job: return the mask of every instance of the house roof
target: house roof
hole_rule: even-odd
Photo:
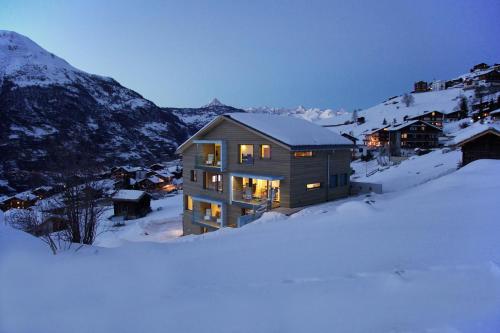
[[[440,111],[435,110],[433,111],[426,111],[421,114],[415,115],[409,118],[411,120],[419,120],[416,118],[420,117],[425,116],[429,114],[435,113],[446,114]]]
[[[417,123],[422,123],[428,126],[436,129],[440,131],[442,131],[442,129],[427,122],[419,120],[412,120],[414,121],[409,121],[407,122],[394,127],[389,128],[390,131],[397,131],[406,127],[413,125]]]
[[[137,190],[120,190],[113,196],[112,200],[122,201],[137,201],[147,194],[146,192]]]
[[[460,146],[470,141],[487,133],[492,133],[500,136],[500,124],[498,123],[484,124],[476,123],[462,130],[458,131],[454,138],[447,144],[450,146]]]
[[[214,126],[223,121],[232,121],[250,129],[258,134],[265,136],[277,143],[292,149],[297,149],[306,148],[311,149],[323,147],[331,147],[338,146],[353,147],[352,142],[338,134],[313,123],[296,117],[264,114],[242,113],[226,114],[218,117],[213,120],[180,146],[176,152],[182,152],[185,148],[191,144],[194,139],[207,132]]]

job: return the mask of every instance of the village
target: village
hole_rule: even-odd
[[[500,133],[500,88],[499,65],[489,66],[483,63],[473,67],[469,73],[457,80],[415,83],[413,92],[399,97],[406,106],[413,105],[416,96],[430,92],[455,89],[472,90],[474,95],[457,97],[457,106],[447,111],[429,110],[389,122],[385,117],[378,128],[367,129],[354,135],[353,131],[346,132],[343,127],[313,123],[292,117],[252,114],[228,114],[215,118],[178,148],[179,160],[143,166],[118,166],[92,176],[92,181],[99,184],[96,199],[102,207],[106,207],[101,229],[114,231],[136,220],[146,218],[153,212],[151,201],[157,210],[171,202],[162,198],[180,195],[183,199],[177,204],[183,206],[173,213],[164,215],[171,228],[183,231],[174,232],[175,236],[204,233],[226,227],[241,227],[260,218],[266,212],[279,212],[286,215],[294,214],[311,205],[355,195],[385,192],[384,181],[376,181],[376,174],[397,166],[406,160],[438,151],[461,151],[461,157],[452,167],[456,169],[478,159],[500,159],[499,137]],[[16,210],[38,210],[48,214],[30,231],[36,235],[61,231],[69,226],[62,213],[64,204],[61,199],[68,185],[62,183],[56,186],[43,186],[5,198],[0,203],[1,209],[14,218]],[[355,111],[350,126],[367,126],[365,116],[358,116]],[[75,176],[72,180],[74,186],[83,186],[89,179]],[[302,135],[300,140],[293,136],[299,127]],[[397,98],[390,98],[384,105],[396,103]]]

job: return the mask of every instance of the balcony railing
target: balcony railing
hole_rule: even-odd
[[[208,156],[198,155],[195,160],[195,166],[197,167],[208,168],[221,169],[222,167],[222,163],[220,159],[217,159],[212,156]]]
[[[217,217],[210,215],[206,215],[206,212],[202,212],[194,210],[193,215],[193,222],[199,224],[207,226],[214,228],[221,228],[223,224],[222,222],[222,218],[221,217]]]

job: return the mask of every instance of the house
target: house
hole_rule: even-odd
[[[445,116],[442,112],[436,111],[427,111],[423,113],[423,114],[411,117],[407,120],[421,120],[425,122],[429,123],[437,127],[438,127],[442,128],[444,120],[445,120]]]
[[[143,191],[135,190],[119,190],[112,198],[114,209],[114,216],[121,216],[127,219],[136,219],[144,216],[151,212],[150,202],[151,198],[149,194]]]
[[[136,182],[136,187],[143,190],[153,190],[161,188],[162,186],[165,182],[163,179],[156,176],[150,176],[152,177],[145,178],[140,180]]]
[[[445,123],[450,122],[457,121],[468,117],[467,111],[463,110],[453,110],[455,111],[447,112],[444,115],[444,119]]]
[[[364,142],[365,146],[369,149],[379,148],[384,146],[388,144],[389,142],[389,136],[388,127],[390,126],[386,126],[382,128],[373,129],[373,130],[366,133],[365,134]]]
[[[4,200],[1,205],[3,211],[7,211],[7,210],[16,208],[19,209],[25,209],[30,207],[34,205],[37,201],[38,197],[29,191],[19,193]]]
[[[461,147],[462,153],[462,165],[465,165],[473,161],[480,159],[500,159],[500,124],[481,124],[477,123],[461,131],[453,140],[450,145],[456,147]]]
[[[53,194],[54,192],[54,191],[53,187],[49,186],[42,186],[33,190],[32,193],[33,194],[37,196],[39,200],[41,200]]]
[[[165,168],[165,166],[159,163],[154,163],[156,164],[153,164],[148,168],[154,171],[156,171],[161,170]]]
[[[425,149],[435,148],[439,146],[439,137],[442,133],[442,129],[429,123],[419,120],[413,120],[408,122],[407,122],[389,129],[390,137],[390,149],[391,155],[397,156],[401,155],[402,150],[406,150],[418,148]]]
[[[485,70],[489,68],[489,67],[490,66],[485,63],[479,63],[481,64],[477,64],[473,66],[470,70],[470,72],[480,71],[481,70]]]
[[[447,89],[451,87],[459,87],[459,85],[463,84],[463,78],[457,78],[459,79],[450,80],[446,81],[445,88]]]
[[[431,83],[431,89],[432,91],[436,91],[445,90],[446,88],[446,81],[442,80],[436,80]]]
[[[414,83],[414,92],[417,93],[421,92],[425,92],[429,90],[428,83],[424,81],[419,81]]]
[[[137,173],[142,171],[143,169],[140,167],[121,166],[112,168],[111,173],[111,177],[117,180],[124,179],[130,179],[130,178],[134,179],[138,177]]]
[[[500,81],[500,71],[496,70],[491,70],[489,71],[481,74],[477,76],[478,80],[481,80],[487,83],[499,83]]]
[[[183,175],[184,203],[183,226],[184,234],[198,234],[224,227],[240,227],[258,218],[263,212],[278,208],[283,209],[291,209],[344,197],[349,194],[349,179],[352,142],[338,134],[307,121],[293,117],[264,114],[234,113],[218,116],[178,148],[177,153],[183,156]]]

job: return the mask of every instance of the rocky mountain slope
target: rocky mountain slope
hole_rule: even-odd
[[[0,120],[0,179],[7,180],[10,187],[18,190],[51,182],[61,171],[76,168],[91,168],[104,165],[108,166],[130,162],[143,163],[168,158],[175,150],[178,144],[188,137],[188,128],[174,113],[167,112],[144,98],[139,94],[121,85],[113,79],[86,73],[73,67],[64,60],[48,52],[28,38],[14,32],[0,31]]]

